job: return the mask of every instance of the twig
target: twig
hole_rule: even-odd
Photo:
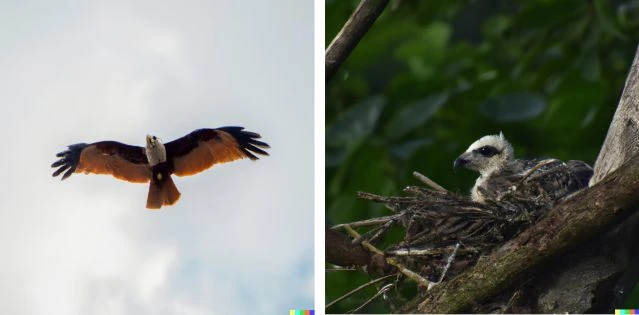
[[[388,264],[395,266],[399,271],[409,278],[414,281],[418,284],[426,288],[430,285],[431,282],[424,278],[422,276],[415,272],[407,268],[402,265],[394,258],[387,258],[386,260]]]
[[[436,248],[428,249],[418,248],[412,249],[414,248],[407,248],[409,249],[404,249],[390,250],[386,252],[387,255],[404,256],[418,256],[441,255],[446,253],[446,248]],[[466,248],[457,250],[457,254],[473,253],[477,253],[481,250],[472,247],[470,248]]]
[[[447,190],[440,185],[436,183],[424,175],[414,170],[413,175],[414,177],[422,182],[427,185],[436,190],[443,192],[447,192]]]
[[[377,226],[378,231],[372,236],[369,238],[369,242],[374,242],[384,233],[390,228],[394,221],[392,220],[390,220],[383,225],[384,226],[378,227]]]
[[[340,31],[329,45],[325,53],[325,82],[329,81],[337,71],[348,56],[370,28],[389,2],[389,0],[362,0]]]
[[[325,306],[325,309],[328,309],[330,307],[352,295],[365,288],[371,285],[375,284],[384,280],[392,277],[396,277],[399,273],[396,273],[389,275],[378,278],[361,285],[358,287],[350,291],[336,299],[332,301]]]
[[[389,216],[381,217],[370,219],[349,223],[334,225],[336,226],[331,227],[331,229],[335,230],[337,229],[344,228],[345,225],[349,225],[349,226],[354,228],[368,226],[385,224],[390,221],[394,220],[401,216],[401,214],[396,214]]]
[[[325,268],[326,273],[327,272],[340,271],[358,271],[358,269],[356,268],[347,268],[339,267],[337,268]]]
[[[553,162],[559,161],[556,159],[546,159],[542,161],[541,161],[527,172],[519,182],[519,184],[521,184],[536,171],[542,167]]]
[[[523,294],[524,293],[520,290],[517,290],[511,297],[504,308],[502,313],[514,313],[512,310],[513,306],[519,301]]]
[[[459,248],[460,244],[461,243],[457,242],[451,255],[449,256],[447,260],[447,264],[445,267],[439,280],[438,283],[440,283],[444,280],[445,276],[449,269],[456,255]]]
[[[390,283],[392,284],[388,284],[380,289],[375,295],[363,303],[363,304],[356,308],[347,312],[349,314],[351,314],[359,311],[364,307],[369,304],[375,299],[379,296],[384,294],[394,286],[394,284]]]
[[[369,241],[363,240],[362,239],[361,244],[361,245],[366,248],[370,251],[382,256],[384,256],[384,253],[373,245],[368,242]],[[353,238],[357,239],[361,239],[361,235],[356,231],[349,225],[348,224],[344,224],[344,228]]]
[[[382,196],[381,196],[366,192],[365,192],[360,191],[356,192],[357,197],[363,199],[375,201],[381,201],[385,198]]]
[[[391,265],[395,267],[402,273],[406,276],[420,285],[427,287],[431,283],[429,281],[418,274],[412,271],[401,264],[394,258],[390,257],[391,258],[386,258],[386,262]],[[362,240],[361,245],[367,249],[375,253],[384,257],[384,253],[366,240]],[[361,235],[347,224],[345,224],[344,229],[352,236],[356,239],[360,239]]]

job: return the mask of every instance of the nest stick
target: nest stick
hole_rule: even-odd
[[[346,225],[350,225],[349,226],[354,228],[367,226],[380,225],[388,223],[390,221],[397,219],[402,214],[397,214],[395,215],[381,217],[370,219],[359,221],[349,223],[334,225],[336,226],[331,227],[331,229],[336,230],[342,228]]]
[[[368,242],[369,241],[363,240],[361,242],[362,246],[369,250],[370,251],[379,255],[384,256],[384,253],[373,245]],[[362,238],[360,234],[356,231],[348,224],[344,224],[344,229],[355,239],[360,239]]]
[[[444,192],[448,191],[440,185],[436,183],[432,180],[424,175],[414,170],[413,175],[413,176],[420,181],[430,187],[438,191]]]
[[[391,265],[395,267],[403,274],[420,285],[427,287],[431,282],[421,276],[417,273],[407,268],[398,262],[395,258],[391,257],[392,258],[386,258],[386,262]],[[362,246],[374,253],[384,256],[384,253],[366,240],[361,241]],[[344,228],[352,237],[359,240],[362,236],[349,225],[345,223]]]

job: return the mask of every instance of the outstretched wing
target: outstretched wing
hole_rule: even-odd
[[[90,144],[82,143],[70,145],[66,151],[60,152],[56,156],[61,158],[50,166],[57,169],[53,174],[54,178],[64,172],[62,179],[63,181],[73,173],[82,173],[105,174],[112,175],[116,178],[130,182],[143,183],[148,182],[151,176],[151,170],[144,151],[142,147],[128,145],[113,141],[103,141]]]
[[[185,136],[165,144],[167,156],[167,160],[171,162],[173,166],[173,173],[179,176],[186,176],[195,174],[205,170],[216,164],[228,162],[244,158],[248,158],[252,160],[259,159],[255,154],[268,155],[268,153],[261,149],[270,148],[268,144],[257,140],[262,137],[259,134],[247,131],[243,131],[244,127],[223,127],[215,129],[202,129],[196,130]]]

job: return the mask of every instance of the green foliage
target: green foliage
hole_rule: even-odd
[[[639,283],[637,283],[634,288],[631,292],[628,298],[624,303],[623,308],[626,309],[638,309],[639,307]]]
[[[413,1],[393,0],[326,88],[326,208],[327,225],[389,214],[387,209],[355,198],[356,191],[400,195],[404,186],[418,184],[410,173],[419,171],[450,190],[467,193],[477,175],[464,171],[453,173],[452,162],[470,143],[484,135],[502,132],[513,143],[517,157],[553,157],[594,162],[617,104],[639,40],[639,0],[625,1],[543,0],[529,1],[484,0]],[[328,0],[326,4],[326,44],[330,43],[359,2],[352,0]],[[367,278],[335,272],[327,275],[327,302],[365,282]],[[371,292],[359,294],[327,311],[345,312],[372,296]],[[366,312],[389,312],[387,306],[380,302],[362,310]]]

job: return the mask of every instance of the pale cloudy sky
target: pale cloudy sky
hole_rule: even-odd
[[[2,1],[0,5],[0,129],[2,137],[2,205],[0,209],[0,314],[238,314],[242,313],[287,314],[290,308],[313,308],[313,2],[296,0],[200,1],[77,1]],[[177,205],[155,212],[144,209],[148,185],[126,183],[107,176],[75,174],[63,182],[50,176],[55,155],[71,143],[113,140],[142,146],[147,132],[168,142],[197,128],[239,125],[261,134],[271,146],[270,156],[255,162],[244,160],[215,167],[195,176],[173,178],[183,195]]]

